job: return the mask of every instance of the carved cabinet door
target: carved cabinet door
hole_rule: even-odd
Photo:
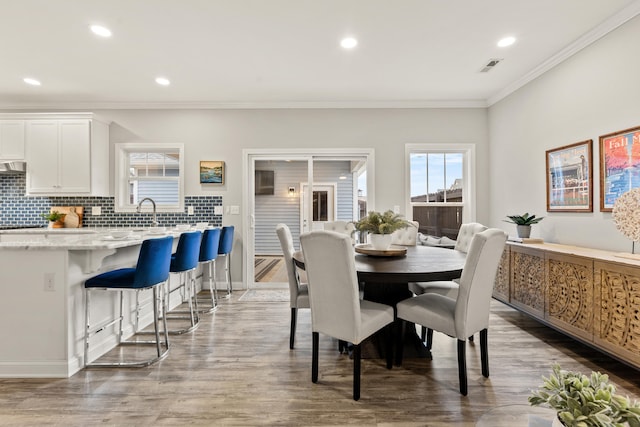
[[[548,252],[546,260],[546,301],[545,318],[549,323],[559,327],[563,330],[589,341],[593,341],[594,297],[593,260],[591,259]]]
[[[640,366],[640,268],[621,265],[616,263],[596,261],[594,265],[596,310],[595,317],[594,340],[597,345],[637,366]]]
[[[544,258],[545,251],[530,248],[511,245],[511,278],[510,301],[513,306],[539,318],[544,318],[545,279]]]
[[[509,303],[510,301],[509,289],[510,275],[510,262],[511,258],[510,251],[510,245],[505,245],[497,271],[495,281],[493,293],[493,297],[503,302]]]

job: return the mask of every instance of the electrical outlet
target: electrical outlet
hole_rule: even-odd
[[[400,212],[400,206],[398,205],[394,205],[393,210],[393,211],[395,214],[399,214]]]
[[[233,215],[238,215],[240,212],[239,206],[230,206],[230,214]]]
[[[100,216],[101,214],[101,207],[99,206],[95,206],[91,208],[91,215],[94,216]]]
[[[214,215],[223,215],[224,211],[223,206],[214,206]]]
[[[187,210],[187,214],[190,215],[194,215],[194,207],[192,206],[188,206]]]
[[[55,291],[55,274],[53,273],[45,273],[44,276],[44,290],[48,292],[52,292]]]

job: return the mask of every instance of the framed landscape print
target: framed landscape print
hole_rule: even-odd
[[[640,187],[640,126],[604,135],[599,137],[600,159],[600,210],[604,212],[610,212],[618,198],[627,191]]]
[[[593,140],[587,140],[581,142],[546,151],[547,208],[547,212],[593,212],[593,207],[592,148]]]
[[[225,165],[224,161],[200,161],[200,183],[213,184],[224,184],[225,174]]]

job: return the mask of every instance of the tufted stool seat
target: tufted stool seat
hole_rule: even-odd
[[[419,224],[417,221],[409,221],[411,225],[401,229],[397,230],[392,233],[391,243],[395,245],[412,246],[416,246]]]

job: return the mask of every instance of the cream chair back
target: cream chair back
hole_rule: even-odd
[[[312,331],[326,334],[339,339],[357,344],[368,335],[362,335],[357,274],[355,269],[354,258],[354,251],[349,236],[331,231],[314,231],[301,235],[300,239],[305,262],[305,270],[307,274],[312,322]]]
[[[488,328],[491,298],[497,270],[506,241],[507,235],[500,229],[492,228],[476,234],[472,239],[463,269],[455,306],[455,324],[456,338],[464,340],[476,332]]]
[[[352,244],[355,243],[354,233],[355,231],[355,226],[353,223],[344,221],[335,221],[331,222],[326,222],[324,225],[324,230],[329,231],[333,231],[342,234],[348,235],[352,240]]]
[[[472,240],[475,234],[485,231],[487,227],[479,223],[472,222],[474,223],[466,223],[462,224],[459,230],[454,249],[462,252],[467,253]]]
[[[276,232],[279,239],[283,254],[284,262],[286,266],[290,291],[290,307],[297,307],[297,301],[299,290],[299,277],[293,259],[294,247],[292,235],[289,228],[286,224],[281,223],[276,226]]]
[[[412,246],[416,246],[419,227],[419,223],[416,221],[410,221],[410,225],[402,229],[397,230],[392,233],[391,243],[395,245]]]

